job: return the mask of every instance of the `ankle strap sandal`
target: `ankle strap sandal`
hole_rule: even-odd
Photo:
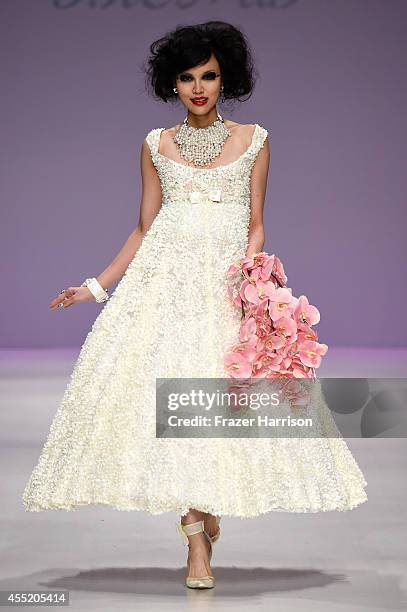
[[[188,535],[189,536],[202,532],[209,543],[209,551],[208,556],[210,562],[212,555],[212,540],[204,529],[204,521],[201,520],[194,523],[184,525],[180,522],[176,522],[176,527],[180,534],[185,545],[189,545]],[[193,577],[187,576],[185,583],[188,588],[213,588],[215,584],[214,576]]]

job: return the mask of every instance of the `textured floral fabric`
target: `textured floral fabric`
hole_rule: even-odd
[[[158,150],[162,128],[151,129],[146,138],[162,187],[162,206],[120,282],[97,317],[85,340],[37,463],[22,494],[26,511],[53,509],[73,510],[85,504],[105,504],[121,510],[145,510],[154,515],[170,511],[183,515],[193,508],[219,515],[253,517],[269,511],[311,512],[350,509],[367,500],[364,476],[343,439],[334,437],[337,432],[319,386],[316,386],[316,408],[326,425],[324,437],[308,439],[270,438],[155,438],[155,377],[226,377],[222,355],[237,341],[241,315],[227,299],[225,276],[229,265],[246,253],[250,215],[250,180],[253,164],[268,134],[266,129],[255,123],[251,146],[235,162],[207,169],[188,166],[165,157]]]

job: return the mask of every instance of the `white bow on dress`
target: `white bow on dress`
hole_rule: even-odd
[[[221,202],[221,189],[216,189],[207,193],[200,191],[194,191],[190,192],[189,197],[191,203],[199,203],[208,202],[206,203]]]

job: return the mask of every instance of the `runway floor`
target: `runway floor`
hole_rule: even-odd
[[[51,511],[36,513],[26,513],[21,500],[23,488],[36,461],[79,350],[4,350],[0,352],[1,444],[1,503],[0,507],[1,535],[0,591],[12,590],[19,591],[65,589],[70,591],[70,610],[77,612],[88,611],[153,612],[164,609],[168,612],[185,610],[303,612],[384,612],[407,609],[407,490],[406,483],[407,463],[406,440],[402,438],[352,438],[347,441],[367,480],[368,502],[351,511],[310,514],[271,512],[255,519],[222,518],[222,538],[214,545],[212,565],[217,584],[213,590],[196,591],[184,587],[186,551],[175,529],[176,514],[152,516],[144,512],[122,512],[102,506],[84,507],[73,512]],[[319,377],[368,377],[407,378],[407,349],[390,350],[330,348],[329,356],[318,372]]]

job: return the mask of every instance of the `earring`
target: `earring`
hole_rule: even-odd
[[[225,101],[225,97],[223,93],[224,91],[224,86],[222,85],[220,89],[220,90],[222,93],[221,97],[221,101]]]
[[[176,87],[173,88],[174,93],[178,93],[178,91]]]

